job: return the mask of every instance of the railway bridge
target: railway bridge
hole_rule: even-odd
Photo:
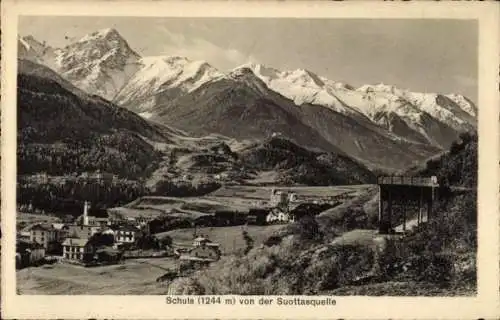
[[[427,221],[433,216],[433,205],[437,195],[437,189],[439,185],[436,177],[388,176],[382,176],[377,179],[379,191],[379,233],[384,234],[394,233],[394,229],[395,207],[397,211],[398,218],[402,219],[403,232],[406,231],[406,227],[407,221],[411,214],[410,210],[417,214],[417,225]]]

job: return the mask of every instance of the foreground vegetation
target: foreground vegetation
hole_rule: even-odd
[[[352,244],[335,244],[331,240],[343,232],[370,225],[370,217],[360,199],[355,206],[357,219],[348,218],[353,212],[346,207],[341,213],[336,207],[335,219],[321,214],[316,218],[307,217],[270,237],[263,246],[253,248],[246,253],[227,257],[208,268],[197,272],[188,279],[179,279],[172,283],[170,292],[181,294],[242,294],[246,295],[273,294],[313,294],[416,295],[473,295],[476,291],[477,211],[477,192],[454,193],[450,192],[441,197],[435,209],[436,218],[419,228],[414,229],[404,238],[393,237],[375,238],[368,243]],[[464,134],[461,142],[454,144],[451,150],[441,158],[428,163],[423,172],[438,174],[445,183],[456,183],[474,189],[477,178],[477,136]],[[317,222],[321,219],[329,222],[326,228]],[[468,172],[466,176],[456,176],[461,171]],[[366,194],[363,201],[370,202]]]

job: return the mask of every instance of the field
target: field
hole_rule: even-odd
[[[274,189],[292,192],[296,193],[299,200],[310,201],[319,200],[345,193],[348,193],[354,195],[365,192],[367,189],[371,188],[371,185],[351,185],[347,186],[335,186],[317,187],[305,186],[283,187],[265,187],[243,186],[228,186],[219,189],[204,197],[211,199],[226,199],[226,201],[231,202],[241,200],[249,200],[266,201],[269,199],[271,190]]]
[[[124,264],[89,268],[63,263],[23,269],[16,272],[18,294],[51,294],[55,295],[62,294],[107,294],[118,295],[165,294],[167,290],[166,284],[157,283],[155,279],[167,272],[161,268],[176,268],[178,261],[171,258],[154,258],[146,259],[125,260]]]
[[[158,216],[163,214],[170,215],[177,215],[182,214],[195,217],[201,213],[212,213],[219,210],[246,212],[251,208],[263,206],[269,201],[271,191],[274,187],[248,186],[225,186],[205,196],[195,197],[184,197],[180,198],[172,197],[150,196],[140,198],[122,207],[110,209],[126,217],[149,216]],[[369,185],[354,185],[352,186],[302,187],[284,187],[275,189],[297,193],[298,202],[310,202],[324,200],[342,194],[348,194],[351,196],[356,196],[367,192],[373,186]]]
[[[228,255],[234,253],[239,250],[245,248],[246,243],[242,236],[243,226],[232,226],[228,227],[217,227],[197,228],[197,235],[202,235],[208,238],[212,241],[220,244],[221,251],[223,255]],[[247,226],[246,229],[249,236],[254,240],[254,246],[259,246],[266,240],[276,231],[284,227],[284,225],[271,225],[269,226]],[[191,244],[193,237],[193,233],[194,229],[179,229],[157,234],[159,238],[165,235],[172,237],[174,244]]]
[[[56,223],[61,221],[58,217],[47,215],[38,214],[30,213],[18,212],[16,216],[16,222],[18,223],[22,223],[29,224],[43,222],[52,223]]]
[[[167,290],[167,283],[157,283],[156,279],[165,273],[165,268],[176,268],[179,261],[171,258],[145,258],[125,260],[124,264],[89,268],[64,263],[23,269],[16,272],[19,294],[111,294],[122,295],[165,294]],[[239,208],[243,210],[257,206],[268,201],[272,187],[232,186],[222,188],[206,196],[186,198],[158,197],[147,197],[141,198],[123,207],[123,211],[131,215],[139,215],[143,212],[159,212],[163,214],[169,214],[170,210],[175,209],[179,210],[186,214],[198,215],[222,208]],[[254,247],[258,247],[267,239],[286,225],[254,226],[209,227],[197,228],[196,233],[207,237],[212,241],[220,243],[222,255],[230,255],[247,246],[241,232],[245,229],[254,242]],[[299,202],[309,202],[327,199],[334,196],[348,193],[352,196],[364,195],[373,187],[369,185],[355,186],[313,187],[290,187],[277,189],[296,192]],[[170,230],[156,235],[160,238],[165,235],[172,237],[174,244],[183,244],[190,245],[192,241],[194,228]]]

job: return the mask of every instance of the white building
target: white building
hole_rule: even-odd
[[[93,247],[88,243],[88,239],[76,238],[68,238],[62,243],[63,249],[63,258],[70,260],[83,260],[85,254],[89,254],[93,253]]]

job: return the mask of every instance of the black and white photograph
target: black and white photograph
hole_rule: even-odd
[[[18,25],[16,278],[18,294],[55,295],[351,295],[386,296],[476,296],[478,131],[478,22],[473,20],[369,19],[120,17],[20,16]]]
[[[402,4],[380,9],[361,14],[339,4],[339,10],[297,4],[296,17],[282,7],[228,4],[227,13],[195,3],[173,6],[120,6],[87,4],[40,6],[46,14],[19,3],[11,4],[9,19],[2,15],[2,260],[3,312],[13,318],[136,318],[165,314],[186,318],[227,307],[228,313],[213,313],[214,318],[345,317],[374,312],[371,316],[397,318],[410,308],[418,309],[411,315],[444,316],[491,315],[498,300],[498,174],[498,87],[491,73],[500,66],[498,47],[484,49],[485,40],[498,38],[498,31],[486,33],[499,16],[471,5],[467,12],[457,4],[450,14],[423,8],[413,18]]]

